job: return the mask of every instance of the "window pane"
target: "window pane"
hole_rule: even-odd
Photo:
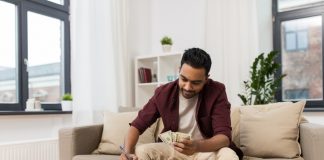
[[[286,89],[288,90],[285,90],[285,94],[287,99],[307,99],[309,96],[309,91],[306,89],[302,89],[290,90]]]
[[[18,103],[18,79],[17,72],[18,74],[17,59],[17,39],[16,6],[13,4],[1,1],[0,2],[0,18],[1,22],[0,29],[0,103]]]
[[[279,0],[277,1],[278,3],[278,10],[279,12],[292,10],[297,9],[313,6],[315,3],[319,2],[323,2],[324,0]]]
[[[298,40],[297,38],[298,45],[298,49],[304,50],[307,49],[308,45],[308,41],[306,40],[308,40],[307,36],[308,36],[306,31],[301,31],[299,32],[298,33]]]
[[[64,0],[46,0],[48,1],[62,5],[64,5]]]
[[[43,102],[59,102],[61,95],[61,89],[63,88],[62,75],[61,71],[63,70],[62,65],[61,57],[63,56],[63,36],[63,32],[63,21],[58,19],[42,15],[30,11],[27,13],[28,17],[28,58],[29,98],[35,98]]]
[[[285,21],[281,23],[281,27],[282,65],[282,73],[287,74],[287,76],[283,79],[282,84],[282,100],[297,100],[301,99],[314,100],[322,100],[323,94],[323,86],[322,79],[323,75],[322,64],[322,16],[316,16],[307,18]],[[295,28],[295,30],[290,30],[289,32],[297,34],[297,48],[292,51],[285,47],[287,44],[283,43],[291,43],[290,40],[295,42],[295,39],[286,37],[285,29],[288,25],[291,28]],[[295,27],[291,27],[293,25]]]
[[[286,49],[290,51],[291,50],[295,50],[296,48],[296,34],[294,33],[286,33]]]

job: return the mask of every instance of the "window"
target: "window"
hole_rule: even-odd
[[[17,22],[16,11],[16,5],[0,1],[0,18],[2,22],[0,31],[0,35],[8,35],[6,36],[0,36],[0,103],[18,103],[18,70],[17,55],[18,49],[17,44],[18,40],[17,29],[17,25],[16,20]]]
[[[276,95],[277,101],[290,101],[307,100],[306,110],[324,110],[323,87],[323,45],[322,41],[323,37],[323,20],[324,10],[322,9],[324,5],[323,0],[311,0],[307,1],[303,0],[273,0],[273,12],[274,20],[273,24],[274,28],[274,49],[280,51],[281,55],[277,60],[281,65],[281,70],[280,72],[287,75],[282,81],[281,88]]]
[[[308,89],[286,89],[285,92],[285,97],[288,99],[296,100],[297,99],[308,99],[309,97],[309,93]]]
[[[305,25],[302,25],[305,23],[299,23],[298,20],[292,20],[294,21],[284,22],[283,21],[282,28],[282,29],[284,33],[285,46],[285,50],[288,52],[305,52],[308,48],[308,31]]]
[[[2,22],[0,29],[0,110],[5,111],[18,111],[25,110],[26,101],[31,98],[39,100],[43,106],[51,106],[52,109],[60,109],[60,97],[65,93],[71,91],[70,76],[70,41],[69,14],[68,10],[69,0],[41,0],[37,1],[31,0],[0,0],[0,18]]]

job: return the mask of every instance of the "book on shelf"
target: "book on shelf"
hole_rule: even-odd
[[[142,83],[148,83],[152,82],[152,73],[150,68],[148,68],[140,67],[138,70],[139,78],[139,82]]]

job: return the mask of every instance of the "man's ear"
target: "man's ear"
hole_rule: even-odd
[[[206,77],[206,81],[210,76],[210,75],[209,73]]]

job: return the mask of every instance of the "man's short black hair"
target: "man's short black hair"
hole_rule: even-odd
[[[181,68],[184,63],[185,63],[189,65],[194,68],[204,68],[206,72],[206,76],[208,76],[209,70],[210,72],[211,64],[212,64],[210,56],[204,50],[197,48],[192,48],[185,50],[185,51],[182,57],[181,62]]]

